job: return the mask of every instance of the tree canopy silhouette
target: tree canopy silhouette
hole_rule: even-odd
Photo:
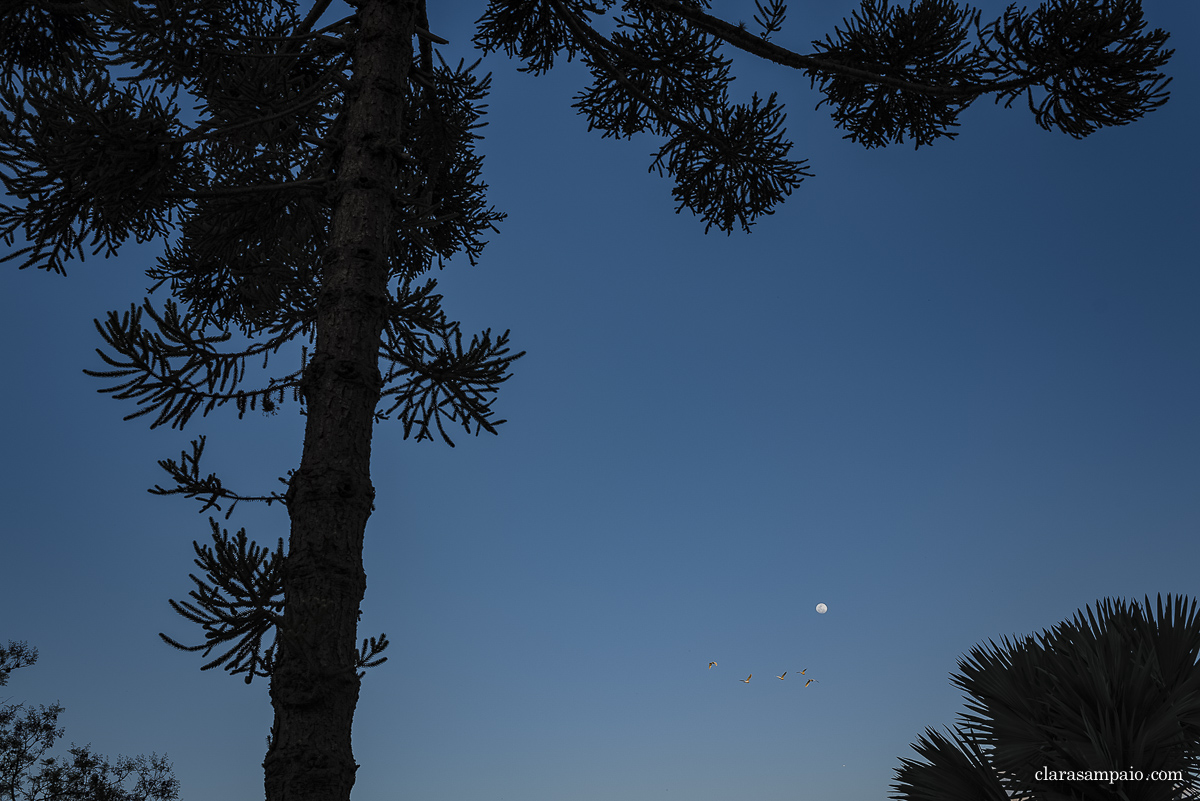
[[[1175,801],[1194,797],[1200,774],[1200,621],[1195,600],[1168,595],[1154,606],[1108,599],[1041,634],[974,647],[951,680],[968,694],[967,712],[949,737],[929,728],[913,747],[925,761],[902,759],[893,797],[899,801],[939,801],[966,798],[1006,801],[1011,798],[1034,798],[1044,801]]]
[[[55,725],[64,708],[57,703],[48,708],[39,704],[39,710],[25,709],[24,704],[0,706],[0,799],[33,801],[177,801],[179,783],[172,775],[169,760],[153,754],[148,761],[143,755],[136,758],[118,757],[114,765],[104,757],[91,753],[90,746],[71,746],[71,760],[42,757],[64,733],[64,728]],[[0,686],[5,686],[11,671],[35,664],[39,653],[24,642],[9,642],[7,647],[0,646]],[[126,781],[135,774],[137,778],[132,789],[126,789]],[[29,772],[41,760],[41,768],[35,775]]]
[[[100,390],[140,407],[125,419],[154,415],[150,426],[180,427],[227,405],[274,414],[290,400],[306,418],[302,458],[280,493],[242,494],[200,470],[203,436],[180,459],[159,462],[175,484],[150,490],[203,500],[202,511],[248,500],[283,504],[292,523],[286,548],[263,549],[241,531],[232,538],[211,520],[213,547],[193,543],[204,578],[176,610],[203,627],[205,641],[186,650],[228,649],[203,666],[268,678],[275,717],[264,765],[268,801],[348,800],[356,771],[349,738],[363,668],[381,663],[386,636],[357,641],[357,622],[366,584],[361,549],[375,494],[369,472],[374,423],[396,416],[405,436],[453,442],[444,423],[497,433],[491,406],[515,359],[504,334],[482,331],[464,345],[460,324],[447,319],[427,271],[462,253],[474,264],[503,214],[486,204],[481,158],[474,151],[490,80],[461,54],[456,66],[445,61],[424,0],[354,0],[346,17],[322,23],[332,0],[317,0],[302,16],[295,0],[23,0],[0,8],[0,176],[14,205],[0,204],[0,234],[11,250],[1,259],[65,275],[65,260],[116,252],[123,243],[179,234],[146,275],[173,295],[158,309],[147,299],[96,324],[109,370],[84,371],[113,383]],[[539,0],[490,0],[477,24],[476,46],[520,59],[526,72],[545,73],[559,57],[580,58],[592,76],[574,106],[604,136],[650,135],[662,142],[649,170],[673,178],[676,205],[727,234],[770,214],[811,172],[791,155],[778,94],[731,101],[731,49],[797,70],[824,94],[836,126],[866,147],[955,136],[958,114],[982,94],[1010,104],[1024,93],[1037,123],[1078,137],[1138,119],[1166,102],[1167,33],[1146,29],[1138,0],[1049,0],[1032,13],[1014,8],[982,27],[979,12],[947,0],[918,0],[905,8],[869,0],[807,56],[776,44],[788,11],[783,0],[756,1],[758,31],[714,17],[706,0],[621,0]],[[296,369],[248,387],[246,366],[304,338]],[[196,101],[199,122],[186,123],[176,102],[181,91]],[[235,329],[252,342],[243,351],[226,347]],[[612,12],[615,30],[605,35],[597,22]]]

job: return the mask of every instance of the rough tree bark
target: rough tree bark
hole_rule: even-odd
[[[283,578],[285,605],[278,653],[270,690],[275,716],[272,741],[264,762],[267,801],[348,801],[356,772],[350,732],[361,683],[356,669],[357,617],[367,584],[362,559],[364,533],[375,493],[370,477],[372,426],[382,387],[378,356],[387,307],[387,243],[397,235],[390,197],[399,163],[394,153],[404,125],[405,95],[417,10],[411,0],[361,0],[352,81],[346,97],[346,128],[334,199],[335,205],[317,309],[317,348],[302,381],[308,412],[301,463],[291,480],[286,502],[292,525]]]

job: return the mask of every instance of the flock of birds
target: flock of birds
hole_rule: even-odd
[[[807,687],[813,683],[819,683],[819,680],[811,679],[807,679],[804,686]],[[719,665],[714,661],[710,661],[708,667],[709,670]],[[743,680],[738,680],[744,683],[749,683],[753,674],[749,674],[747,678]],[[780,680],[784,680],[787,674],[786,670],[782,675],[774,676]],[[801,676],[805,675],[807,668],[798,672]]]

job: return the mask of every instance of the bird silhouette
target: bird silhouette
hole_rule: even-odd
[[[739,680],[745,683],[749,683],[750,679],[752,678],[752,674],[751,674],[744,680]]]
[[[800,670],[800,675],[804,675],[806,671],[806,669],[805,669],[801,671]]]
[[[806,682],[805,687],[814,682],[818,680],[810,679],[808,679]]]
[[[717,666],[717,663],[714,661],[710,661],[708,668],[711,669],[712,667]]]
[[[775,677],[781,680],[784,680],[784,676],[785,677],[787,673],[786,670],[783,674],[783,675],[777,676]]]

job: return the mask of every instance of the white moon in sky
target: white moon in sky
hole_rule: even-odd
[[[816,607],[816,611],[820,614],[825,614],[828,610],[828,606],[824,603],[819,603]]]

